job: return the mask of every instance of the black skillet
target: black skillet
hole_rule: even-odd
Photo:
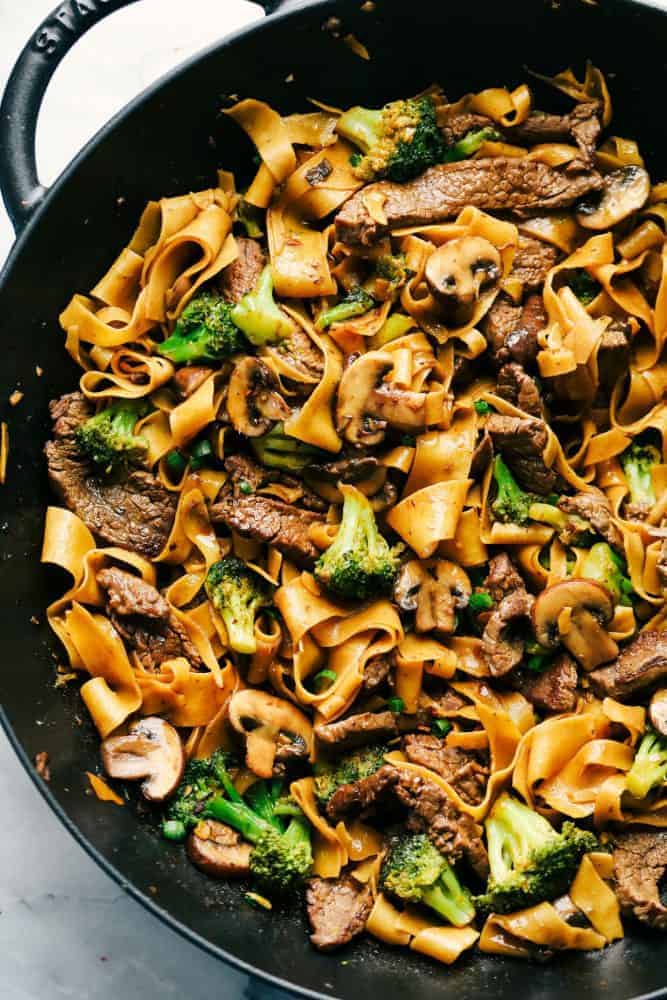
[[[215,45],[166,77],[121,112],[93,139],[48,192],[38,182],[33,145],[37,115],[47,83],[66,52],[91,25],[132,0],[67,0],[41,25],[18,59],[0,110],[0,186],[19,238],[0,278],[0,320],[3,344],[0,371],[0,417],[9,421],[11,442],[8,482],[0,491],[0,635],[4,643],[0,685],[3,724],[14,748],[54,811],[95,860],[156,915],[192,940],[235,965],[303,995],[418,1000],[520,996],[528,1000],[604,995],[609,1000],[667,993],[666,939],[637,930],[602,953],[570,954],[546,967],[471,954],[450,969],[411,954],[363,940],[334,958],[318,954],[309,946],[301,913],[270,913],[250,908],[237,890],[212,884],[186,863],[180,850],[160,840],[136,809],[105,806],[89,795],[84,772],[98,767],[98,741],[75,695],[54,690],[54,661],[62,655],[44,623],[44,608],[64,587],[63,577],[39,565],[43,512],[50,499],[42,457],[49,399],[73,388],[79,374],[65,354],[56,316],[73,291],[88,291],[128,238],[147,200],[209,185],[219,164],[246,175],[252,149],[239,131],[217,115],[224,94],[262,97],[284,111],[303,109],[307,95],[344,106],[353,103],[378,104],[439,80],[451,96],[500,83],[514,85],[525,78],[524,64],[548,73],[591,59],[608,74],[615,100],[614,132],[638,138],[654,178],[667,176],[664,103],[667,15],[654,5],[618,0],[584,3],[579,0],[470,0],[451,6],[444,0],[377,0],[375,12],[362,11],[362,0],[330,0],[288,10]],[[372,61],[363,61],[322,26],[333,14],[368,47]],[[35,775],[32,760],[43,749],[50,753],[52,778],[47,786]],[[18,385],[26,394],[15,411],[5,402]],[[261,0],[266,12],[282,5],[274,0]]]

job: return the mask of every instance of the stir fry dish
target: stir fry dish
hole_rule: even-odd
[[[168,853],[183,851],[206,877],[240,881],[239,905],[305,906],[314,947],[331,952],[365,933],[448,964],[469,950],[542,961],[564,950],[601,950],[637,923],[667,929],[667,513],[667,184],[651,180],[635,140],[613,135],[611,98],[603,74],[590,64],[581,80],[570,69],[541,83],[561,112],[537,111],[530,87],[496,87],[449,101],[438,86],[377,109],[316,107],[285,116],[258,99],[244,99],[224,111],[248,148],[248,187],[221,168],[215,187],[149,202],[128,244],[89,294],[75,294],[60,316],[67,351],[81,370],[78,389],[51,403],[53,430],[45,455],[57,505],[47,511],[43,559],[68,571],[71,585],[47,613],[101,742],[100,787],[124,803],[143,795]]]

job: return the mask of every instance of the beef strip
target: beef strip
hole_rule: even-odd
[[[558,260],[559,252],[557,248],[534,237],[519,233],[518,246],[513,261],[510,277],[517,279],[522,282],[526,290],[531,291],[541,288],[544,284],[547,276]]]
[[[272,483],[278,482],[289,487],[298,488],[302,494],[299,498],[299,502],[308,509],[323,512],[327,510],[328,506],[318,495],[313,492],[300,480],[286,473],[264,467],[245,454],[235,454],[227,457],[224,462],[225,468],[229,475],[229,485],[233,497],[247,496],[258,491]]]
[[[461,696],[453,689],[448,687],[444,692],[435,695],[429,699],[430,714],[435,718],[446,718],[455,714],[468,703],[466,699]]]
[[[613,514],[610,502],[602,491],[596,490],[586,493],[578,493],[573,496],[562,496],[557,505],[562,512],[580,517],[590,525],[593,531],[597,533],[615,549],[623,554],[623,540],[621,532],[613,522]],[[574,523],[562,530],[559,534],[560,541],[567,545],[573,544],[581,533],[581,528]]]
[[[354,484],[366,479],[374,473],[380,466],[379,460],[375,456],[350,454],[338,459],[328,462],[310,464],[306,468],[305,473],[309,478],[322,480],[335,485],[339,482]]]
[[[472,455],[470,469],[470,477],[474,479],[481,479],[489,464],[493,458],[493,445],[490,436],[484,431]]]
[[[203,366],[186,366],[177,370],[173,376],[170,384],[179,400],[183,401],[191,396],[203,383],[209,376],[213,374],[214,369]]]
[[[488,856],[481,839],[480,830],[469,815],[459,812],[451,799],[433,782],[425,780],[419,775],[402,772],[395,786],[395,793],[400,803],[410,811],[406,825],[411,832],[426,833],[437,849],[454,865],[464,857],[480,879],[488,876]]]
[[[414,180],[404,184],[385,181],[369,185],[351,197],[343,206],[336,218],[337,238],[347,244],[372,245],[394,228],[440,222],[457,215],[467,204],[488,211],[499,211],[523,214],[567,207],[585,195],[601,189],[603,182],[598,173],[567,174],[543,163],[521,159],[500,157],[465,161],[432,167]],[[366,207],[366,199],[371,195],[382,201],[386,224],[378,222]]]
[[[500,452],[522,487],[528,491],[546,495],[552,492],[558,481],[557,472],[545,465],[543,455],[548,439],[546,425],[542,420],[532,418],[522,418],[492,414],[487,421],[486,428],[492,438],[495,450]]]
[[[286,503],[259,495],[240,496],[233,498],[227,497],[211,507],[210,515],[213,523],[222,523],[242,536],[252,538],[258,541],[271,544],[299,566],[311,569],[319,555],[319,551],[310,539],[309,530],[312,525],[323,523],[322,517],[317,513],[301,509]]]
[[[540,390],[534,378],[527,374],[521,365],[514,362],[503,365],[498,374],[497,381],[496,394],[530,415],[539,418],[544,418],[544,410]]]
[[[237,237],[236,240],[239,256],[223,270],[220,280],[220,285],[223,295],[229,302],[237,303],[247,294],[253,290],[266,264],[266,256],[261,246],[256,240],[244,237]]]
[[[589,674],[588,678],[593,691],[600,697],[608,696],[623,701],[640,691],[643,696],[647,689],[654,686],[667,675],[667,631],[643,631],[630,644],[623,649],[617,659],[610,665],[596,669]]]
[[[447,117],[441,124],[441,130],[448,146],[453,145],[472,131],[477,131],[489,127],[496,128],[494,122],[489,118],[483,115],[469,112],[455,112]]]
[[[348,874],[336,879],[313,878],[307,881],[306,900],[308,916],[312,931],[310,942],[320,951],[330,952],[348,943],[363,931],[373,905],[373,898],[370,884],[363,885]]]
[[[315,735],[320,743],[339,752],[345,751],[355,747],[383,741],[398,736],[398,727],[395,714],[389,711],[383,711],[378,713],[366,712],[355,714],[331,723],[315,724]]]
[[[308,335],[301,327],[296,326],[291,334],[282,340],[273,348],[269,349],[269,354],[275,353],[286,358],[291,365],[307,376],[320,378],[324,369],[324,358],[323,354]],[[293,382],[293,387],[312,391],[313,385],[309,386],[307,384]]]
[[[441,739],[433,735],[422,734],[404,736],[403,749],[409,761],[432,770],[446,780],[457,792],[464,801],[474,805],[478,804],[484,797],[489,776],[488,755],[455,747],[450,747]]]
[[[155,587],[135,575],[115,567],[109,567],[97,573],[97,582],[106,593],[106,611],[113,625],[137,656],[144,669],[156,672],[164,661],[184,656],[194,668],[202,666],[203,662],[183,623],[177,618],[166,600]]]
[[[531,365],[535,362],[539,349],[538,334],[546,325],[547,319],[541,294],[529,294],[521,306],[514,305],[507,296],[501,294],[492,305],[483,322],[483,332],[487,339],[491,358],[498,366],[513,361],[525,367]]]
[[[628,370],[630,358],[631,327],[627,321],[615,320],[603,332],[597,357],[599,384],[604,394],[608,396],[612,391],[618,379]]]
[[[556,657],[553,663],[540,674],[525,673],[518,686],[519,690],[536,709],[547,713],[561,713],[573,711],[575,707],[577,698],[576,691],[578,676],[576,664],[566,651],[562,651]]]
[[[503,676],[519,665],[524,655],[525,641],[521,634],[526,621],[530,619],[535,599],[523,589],[517,589],[503,598],[498,606],[491,613],[485,626],[482,638],[483,654],[492,676],[496,677]]]
[[[375,810],[388,800],[399,779],[399,771],[391,765],[385,765],[367,778],[340,786],[332,795],[326,807],[327,816],[334,823],[349,815],[363,815]]]
[[[667,907],[662,901],[660,892],[667,870],[667,831],[655,829],[645,830],[628,830],[616,835],[614,854],[614,873],[616,894],[623,913],[659,930],[667,930]]]
[[[508,595],[517,590],[525,590],[525,584],[523,579],[506,552],[502,552],[492,557],[489,562],[489,567],[484,586],[497,605]]]
[[[366,662],[364,666],[363,685],[362,691],[367,695],[374,693],[382,685],[389,675],[392,667],[392,663],[389,656],[381,654],[373,657]]]
[[[54,439],[45,445],[50,484],[66,506],[77,515],[96,536],[106,543],[136,552],[148,558],[153,558],[159,554],[167,542],[176,510],[177,495],[166,490],[152,474],[143,470],[133,470],[121,475],[101,475],[80,453],[75,440],[75,429],[92,415],[92,409],[81,393],[75,392],[51,403],[50,410],[54,425]]]
[[[563,115],[551,114],[538,111],[531,112],[523,123],[505,130],[506,137],[511,141],[522,145],[533,146],[541,143],[568,142],[574,140],[581,154],[581,159],[586,166],[592,165],[594,152],[601,132],[601,104],[597,101],[579,103],[569,114]]]

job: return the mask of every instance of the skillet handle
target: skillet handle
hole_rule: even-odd
[[[39,110],[47,87],[57,67],[70,49],[90,28],[110,14],[135,0],[85,0],[85,3],[72,2],[62,3],[39,26],[21,53],[11,73],[0,106],[0,188],[7,211],[18,235],[43,200],[46,190],[38,180],[35,152],[35,135]]]

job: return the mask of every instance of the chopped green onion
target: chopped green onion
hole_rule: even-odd
[[[323,669],[316,674],[313,679],[313,687],[318,693],[326,690],[334,684],[337,679],[337,675],[333,670],[327,669]]]
[[[401,445],[408,447],[415,447],[415,438],[408,434],[402,434],[400,440]]]
[[[473,404],[475,410],[478,415],[488,415],[491,411],[491,407],[489,403],[484,400],[476,400]]]
[[[394,714],[399,714],[403,711],[405,706],[403,700],[399,697],[393,697],[387,700],[387,706],[388,710]]]
[[[186,828],[183,822],[176,820],[168,820],[163,823],[162,832],[164,838],[173,841],[180,842],[184,840],[186,836]]]
[[[484,592],[476,592],[472,594],[469,600],[468,606],[472,611],[477,613],[491,609],[495,605],[490,593]]]
[[[526,662],[527,669],[535,673],[542,673],[549,667],[551,660],[551,655],[544,653],[538,653],[529,656]]]
[[[432,734],[441,738],[443,738],[452,730],[452,725],[450,721],[446,719],[435,719],[432,723],[431,730]]]
[[[359,166],[363,158],[362,153],[354,152],[349,158],[350,165],[353,167]]]
[[[241,480],[239,484],[239,488],[241,492],[246,495],[250,495],[254,492],[252,484],[245,480]]]
[[[191,450],[191,465],[192,469],[196,470],[200,468],[205,464],[206,460],[213,455],[213,449],[210,441],[204,438],[194,444]]]
[[[166,465],[170,475],[176,480],[181,478],[185,471],[187,466],[187,460],[177,449],[173,449],[166,455]]]

